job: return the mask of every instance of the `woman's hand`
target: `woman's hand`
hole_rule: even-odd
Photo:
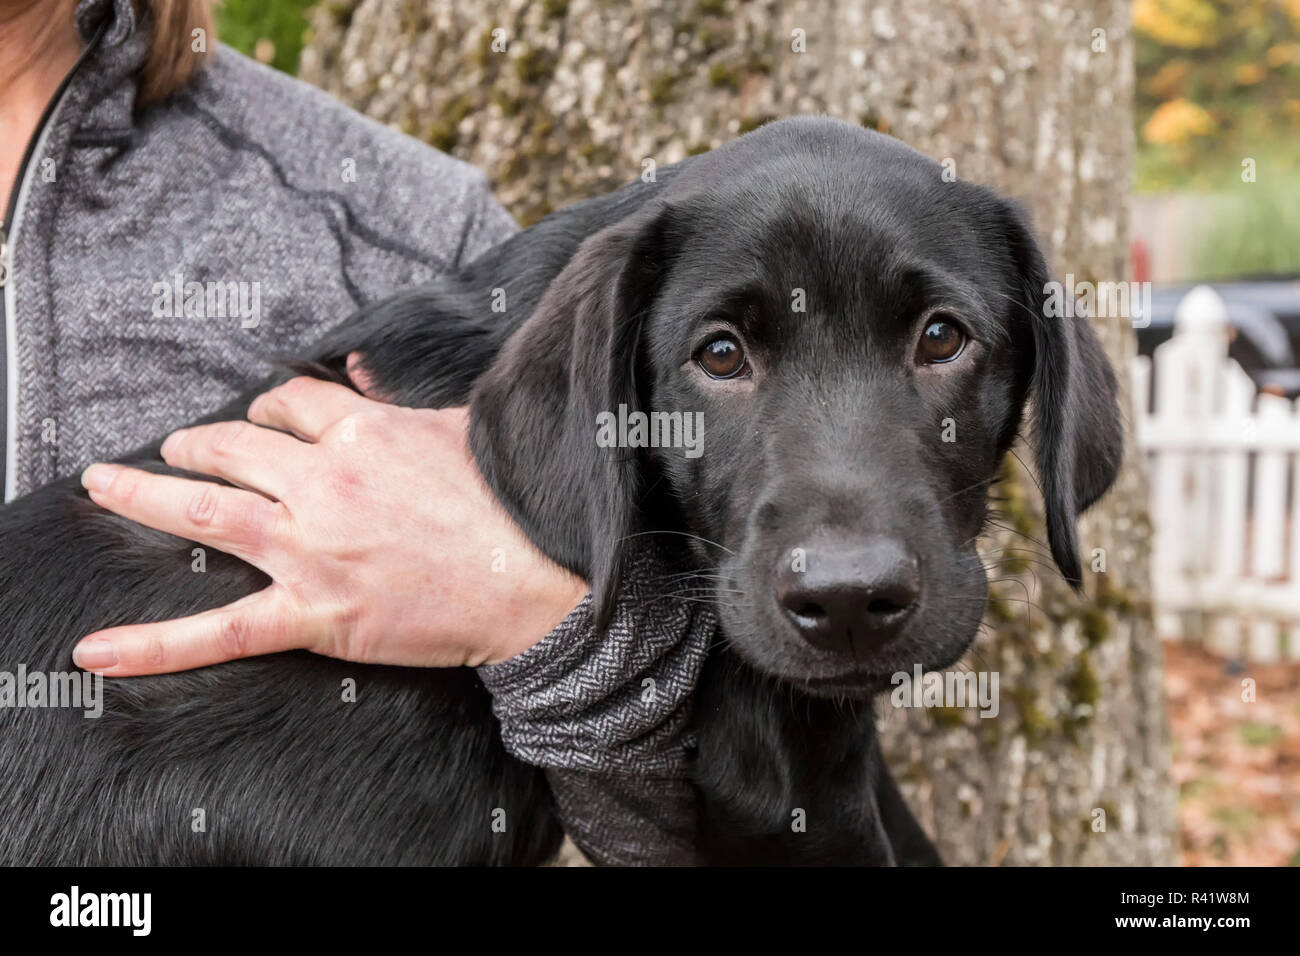
[[[467,409],[419,410],[378,403],[337,384],[299,377],[260,396],[249,409],[250,422],[228,422],[175,431],[162,446],[163,460],[174,466],[222,478],[240,487],[159,475],[117,465],[93,464],[82,476],[94,502],[124,517],[235,555],[268,574],[271,586],[222,608],[167,622],[111,628],[85,637],[73,652],[79,667],[116,676],[177,671],[253,655],[301,648],[352,661],[419,666],[471,666],[502,661],[532,646],[565,618],[586,592],[586,584],[538,553],[487,489],[467,448]]]

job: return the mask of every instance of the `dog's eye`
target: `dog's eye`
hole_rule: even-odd
[[[742,347],[736,339],[728,334],[720,334],[709,341],[700,349],[696,356],[696,361],[705,373],[714,379],[729,379],[735,377],[745,370],[748,364]]]
[[[955,323],[939,319],[928,323],[922,333],[918,347],[918,361],[925,364],[940,364],[952,361],[960,354],[967,340],[964,331]]]

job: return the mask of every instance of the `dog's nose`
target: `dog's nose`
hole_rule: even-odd
[[[899,539],[878,536],[855,542],[823,542],[806,549],[804,561],[786,559],[778,574],[776,595],[780,605],[801,635],[812,645],[825,650],[860,654],[894,639],[917,602],[920,589],[919,560]]]

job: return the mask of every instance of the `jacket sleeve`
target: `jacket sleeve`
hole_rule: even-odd
[[[491,693],[506,748],[519,759],[546,768],[565,830],[591,859],[602,864],[694,864],[695,796],[687,777],[687,761],[693,742],[688,726],[692,693],[717,626],[709,606],[663,594],[663,565],[646,550],[629,563],[610,629],[602,635],[594,629],[590,594],[559,626],[531,649],[505,662],[479,668],[480,677]]]
[[[518,225],[491,192],[485,177],[480,175],[471,209],[466,219],[461,237],[459,251],[454,264],[457,269],[467,265],[488,249],[498,244],[520,230]]]

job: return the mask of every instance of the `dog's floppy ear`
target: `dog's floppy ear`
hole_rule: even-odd
[[[629,217],[589,237],[551,285],[531,316],[507,343],[498,359],[476,384],[471,404],[471,446],[488,483],[533,542],[560,564],[585,577],[591,583],[597,627],[604,628],[612,615],[627,539],[639,530],[640,458],[636,448],[600,448],[596,442],[598,414],[638,410],[636,369],[641,326],[665,265],[664,235],[671,210],[652,202]]]
[[[1048,538],[1053,557],[1066,580],[1078,589],[1082,576],[1076,528],[1077,517],[1108,490],[1119,470],[1123,454],[1123,431],[1117,403],[1117,380],[1101,344],[1087,317],[1064,314],[1049,305],[1061,298],[1049,296],[1050,271],[1020,208],[1008,203],[1005,229],[1006,239],[1020,283],[1019,298],[1031,312],[1033,358],[1030,388],[1035,417],[1034,438],[1040,484],[1046,511]]]

